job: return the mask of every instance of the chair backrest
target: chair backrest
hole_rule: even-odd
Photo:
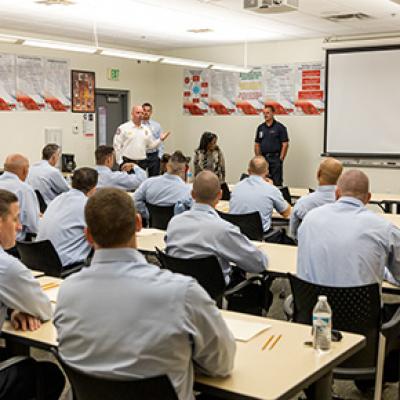
[[[146,206],[149,212],[149,227],[164,230],[166,230],[168,224],[170,220],[174,215],[174,205],[170,206],[162,206],[154,205],[146,202]]]
[[[48,240],[42,240],[44,241],[26,242],[17,242],[17,249],[20,255],[22,263],[26,265],[28,268],[41,271],[50,276],[60,277],[62,272],[62,265],[59,257],[52,243]]]
[[[313,193],[314,191],[315,193],[315,189],[311,188],[308,188],[309,194]]]
[[[251,240],[262,241],[264,233],[263,230],[261,218],[259,212],[255,212],[244,214],[235,214],[225,213],[217,211],[220,216],[225,220],[239,227],[240,231],[245,235]]]
[[[190,276],[196,279],[201,286],[207,291],[211,298],[217,301],[220,299],[224,292],[226,285],[222,270],[216,257],[212,256],[204,258],[190,259],[177,258],[166,254],[158,249],[157,249],[157,256],[163,268],[168,269],[175,273],[179,273]]]
[[[127,380],[119,380],[94,376],[83,372],[69,366],[58,356],[56,356],[67,376],[72,388],[75,400],[141,400],[145,399],[154,400],[178,400],[177,395],[167,375],[160,375],[143,379]]]
[[[39,190],[35,190],[35,192],[39,205],[40,212],[43,213],[46,211],[47,207],[47,205],[44,200]]]
[[[365,348],[344,362],[340,367],[354,367],[361,368],[374,367],[376,363],[377,352],[380,328],[381,324],[381,303],[379,286],[378,283],[354,287],[334,287],[318,285],[307,282],[293,275],[289,274],[290,282],[294,301],[293,318],[295,322],[308,324],[312,325],[312,312],[319,295],[326,295],[330,306],[332,310],[332,325],[333,329],[346,331],[365,335],[367,342]]]
[[[284,199],[291,205],[292,205],[292,200],[290,192],[288,187],[286,186],[280,186],[282,187],[278,187],[281,192]]]
[[[228,201],[229,201],[231,197],[231,193],[227,184],[225,182],[221,184],[222,195],[221,200]]]
[[[245,173],[242,173],[240,177],[240,181],[249,177],[249,174]]]

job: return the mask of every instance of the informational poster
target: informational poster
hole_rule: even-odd
[[[83,135],[86,137],[93,137],[95,134],[95,114],[93,113],[84,113],[83,116]]]
[[[212,115],[230,115],[236,113],[236,100],[239,87],[239,73],[218,71],[210,71],[210,77],[209,108],[209,113]]]
[[[263,67],[263,85],[264,103],[267,105],[272,105],[275,110],[275,114],[286,115],[290,114],[294,112],[294,73],[295,69],[294,65],[286,64],[278,64],[274,65],[267,65]]]
[[[44,59],[45,69],[44,92],[44,97],[46,105],[46,110],[66,112],[71,108],[71,91],[69,63],[67,60],[55,59]]]
[[[184,114],[189,115],[198,116],[207,115],[209,111],[209,76],[210,70],[192,70],[185,70],[183,79],[184,83],[183,90],[183,108]]]
[[[88,71],[83,71],[71,70],[72,102],[72,112],[91,113],[95,113],[95,73]]]
[[[15,55],[11,54],[6,54],[0,53],[0,111],[10,111],[15,110],[17,105],[16,100],[16,72]]]
[[[237,114],[242,115],[256,115],[260,113],[264,106],[263,101],[262,68],[254,68],[251,72],[247,73],[240,73],[239,88],[236,101]]]
[[[325,111],[324,96],[324,79],[325,75],[324,66],[322,63],[301,63],[296,64],[295,73],[295,97],[296,115],[318,115]]]
[[[43,93],[44,91],[44,70],[43,66],[44,62],[42,57],[32,56],[16,55],[16,92],[17,108],[20,110],[43,110],[45,106]]]

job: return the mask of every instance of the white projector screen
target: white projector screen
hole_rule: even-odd
[[[400,157],[400,45],[381,48],[367,48],[328,50],[326,58],[326,102],[324,151],[330,155],[357,156]]]

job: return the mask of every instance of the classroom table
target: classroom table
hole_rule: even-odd
[[[234,369],[232,375],[226,378],[213,378],[200,375],[196,376],[195,388],[209,394],[217,393],[222,396],[232,399],[263,399],[267,400],[280,399],[289,399],[297,393],[311,384],[315,384],[319,399],[326,400],[331,398],[331,374],[333,369],[349,357],[365,346],[365,338],[359,334],[343,333],[343,338],[341,342],[332,344],[332,350],[322,355],[310,347],[304,345],[304,342],[311,340],[311,330],[310,326],[225,311],[220,311],[225,319],[269,324],[271,327],[246,342],[237,342],[237,350]],[[15,331],[7,320],[3,327],[3,336],[6,340],[15,342],[25,346],[32,346],[47,350],[58,345],[56,331],[52,322],[45,322],[37,331],[31,332]],[[263,344],[270,335],[282,335],[280,341],[271,349],[262,350]]]
[[[45,275],[45,273],[41,271],[33,270],[31,270],[31,272],[34,278],[37,278]]]

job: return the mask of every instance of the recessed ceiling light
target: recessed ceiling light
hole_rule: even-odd
[[[198,29],[188,29],[187,32],[199,34],[200,33],[208,33],[213,32],[213,29],[207,28],[200,28]]]
[[[64,6],[70,5],[74,5],[75,3],[74,1],[70,0],[38,0],[34,3],[46,5],[48,6],[53,5],[66,5]]]
[[[60,42],[35,39],[25,39],[22,44],[27,46],[54,49],[69,51],[89,53],[95,54],[97,50],[96,47],[77,44]]]

